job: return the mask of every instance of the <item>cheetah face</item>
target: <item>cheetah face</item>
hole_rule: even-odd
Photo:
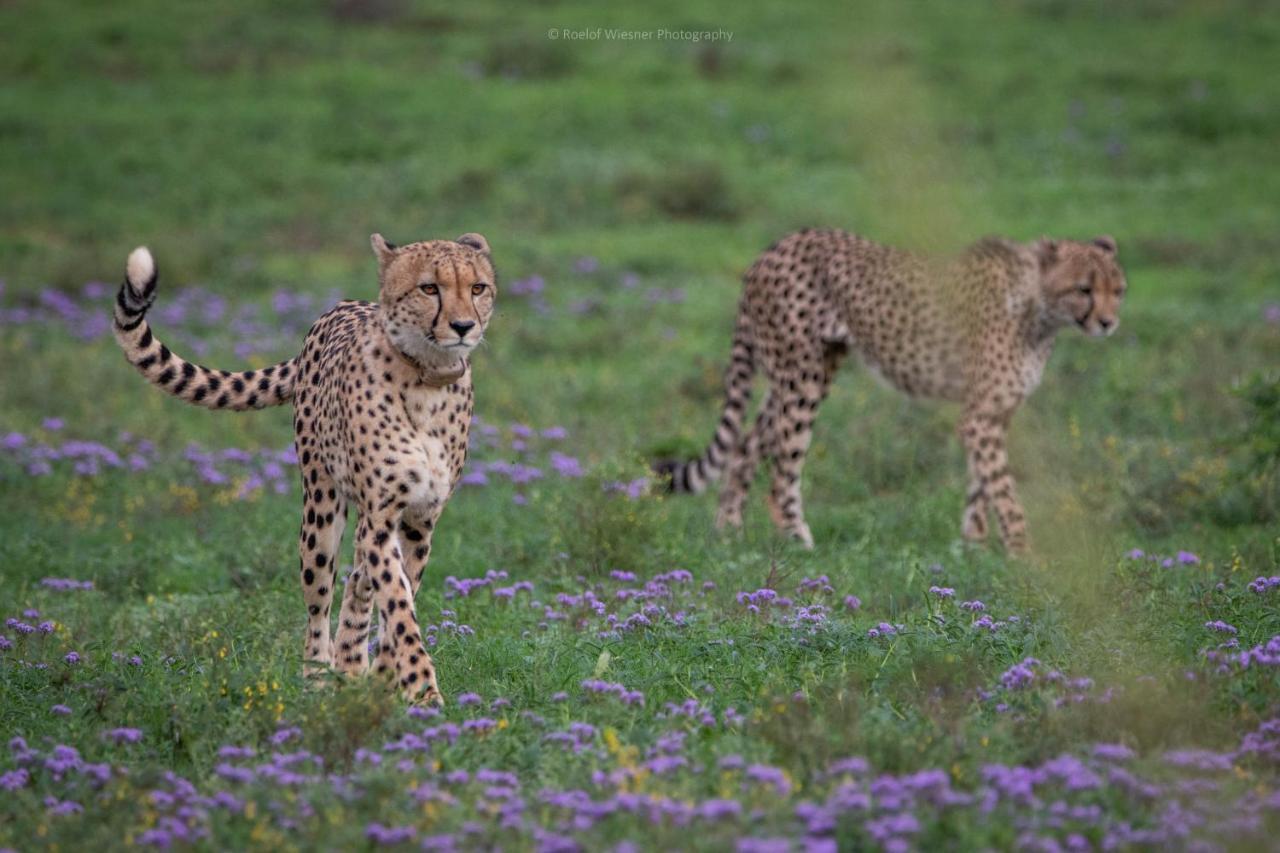
[[[388,336],[399,350],[420,363],[435,363],[467,354],[480,344],[494,309],[496,294],[496,277],[487,241],[479,234],[465,234],[456,241],[427,241],[396,248],[376,233],[370,240],[379,259],[380,285],[380,306]]]
[[[1118,313],[1126,288],[1125,275],[1116,260],[1117,246],[1113,238],[1104,236],[1088,242],[1042,239],[1036,246],[1040,261],[1043,290],[1048,311],[1057,322],[1063,325],[1075,324],[1089,336],[1101,337],[1112,334],[1118,326]]]

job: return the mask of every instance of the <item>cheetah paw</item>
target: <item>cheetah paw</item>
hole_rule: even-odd
[[[743,520],[740,513],[731,512],[719,510],[714,521],[715,529],[722,534],[730,535],[739,532],[743,526]]]
[[[428,687],[416,696],[412,698],[410,704],[416,707],[424,707],[442,709],[445,705],[445,698],[438,688],[434,687]]]
[[[962,517],[961,533],[964,538],[974,542],[982,542],[988,537],[989,529],[985,509],[980,510],[972,507],[967,509]]]
[[[1024,558],[1030,556],[1031,548],[1029,541],[1025,538],[1017,538],[1008,540],[1004,543],[1005,551],[1009,556],[1017,558]]]

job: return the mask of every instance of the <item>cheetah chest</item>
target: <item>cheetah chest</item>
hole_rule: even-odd
[[[401,392],[406,416],[412,432],[410,443],[417,451],[420,486],[411,497],[413,504],[442,503],[451,493],[460,475],[465,458],[470,420],[470,387],[456,384],[444,388],[422,385],[409,386]]]
[[[1028,347],[1021,360],[1018,378],[1021,384],[1020,391],[1024,396],[1028,395],[1037,388],[1041,381],[1048,359],[1050,346]]]

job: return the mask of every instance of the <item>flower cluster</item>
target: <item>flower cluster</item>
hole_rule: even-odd
[[[612,683],[597,679],[590,679],[582,682],[580,686],[585,692],[598,695],[606,695],[613,696],[624,705],[644,707],[645,699],[643,692],[636,690],[629,690],[623,685],[619,683]]]

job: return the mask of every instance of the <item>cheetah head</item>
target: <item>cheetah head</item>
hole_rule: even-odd
[[[388,242],[379,234],[372,234],[371,243],[379,262],[380,309],[388,336],[401,352],[421,364],[447,363],[467,354],[480,344],[494,309],[496,293],[496,277],[487,241],[480,234],[468,233],[453,241],[441,240],[420,242],[398,247]]]
[[[1119,322],[1118,311],[1126,289],[1125,275],[1116,260],[1117,246],[1113,238],[1103,235],[1087,242],[1082,242],[1044,238],[1037,242],[1036,249],[1040,264],[1042,285],[1047,307],[1053,319],[1062,325],[1075,324],[1090,336],[1106,336],[1114,332]]]

